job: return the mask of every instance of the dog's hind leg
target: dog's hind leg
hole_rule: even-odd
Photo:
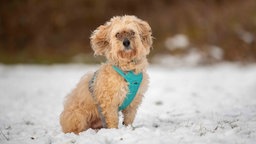
[[[88,120],[87,119],[86,115],[81,112],[82,111],[76,110],[64,110],[60,116],[60,123],[62,127],[63,132],[66,133],[73,132],[77,134],[82,131],[83,131],[89,128]]]

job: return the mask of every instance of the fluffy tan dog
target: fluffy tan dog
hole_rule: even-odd
[[[91,128],[96,129],[104,127],[104,121],[107,128],[118,128],[118,108],[123,102],[126,96],[129,91],[128,84],[122,76],[113,69],[113,65],[125,72],[131,71],[136,74],[142,73],[143,77],[139,88],[133,101],[122,111],[124,118],[123,124],[127,126],[133,123],[137,109],[142,100],[143,95],[147,89],[148,85],[148,76],[146,72],[146,68],[148,64],[146,57],[149,53],[152,46],[152,34],[151,29],[148,23],[134,16],[124,16],[117,16],[112,18],[103,25],[99,26],[92,34],[90,38],[92,48],[96,55],[104,55],[108,61],[100,67],[96,74],[90,73],[86,74],[80,81],[76,87],[67,97],[64,106],[64,110],[60,116],[60,123],[64,133],[72,132],[77,133]],[[89,89],[93,83],[93,90]]]

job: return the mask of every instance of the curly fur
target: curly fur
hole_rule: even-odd
[[[89,82],[93,78],[93,73],[89,73],[84,76],[77,85],[76,87],[66,98],[63,111],[60,116],[60,123],[64,133],[72,132],[77,133],[91,128],[95,129],[102,128],[102,124],[97,109],[97,103],[101,108],[107,124],[107,128],[118,128],[118,108],[122,103],[128,91],[128,86],[126,81],[111,67],[114,65],[125,71],[133,71],[137,73],[143,72],[143,79],[140,87],[133,101],[126,109],[122,111],[124,118],[123,125],[129,125],[133,123],[137,109],[142,100],[142,98],[148,87],[148,76],[146,72],[146,68],[148,64],[146,57],[149,53],[152,45],[152,34],[151,29],[148,23],[134,16],[125,16],[117,16],[112,18],[103,25],[99,26],[92,34],[90,38],[92,48],[96,55],[102,55],[106,57],[107,61],[105,64],[102,64],[98,71],[94,86],[94,95],[96,98],[96,102],[93,98],[88,88]],[[125,49],[123,43],[124,37],[130,40],[130,49]]]

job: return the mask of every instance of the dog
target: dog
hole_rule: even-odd
[[[67,96],[64,105],[64,109],[60,116],[60,124],[64,133],[68,133],[72,132],[77,134],[90,128],[94,129],[107,128],[118,128],[119,118],[119,111],[121,111],[123,115],[123,123],[125,126],[132,125],[138,108],[148,87],[149,77],[146,71],[148,64],[147,55],[149,54],[152,47],[153,40],[151,28],[147,22],[140,19],[135,16],[129,15],[123,16],[115,16],[92,32],[90,39],[91,46],[94,52],[94,55],[106,56],[106,63],[102,64],[96,72],[87,74],[81,78],[75,89]],[[128,81],[131,78],[135,82]],[[128,98],[128,95],[134,95],[131,97]]]

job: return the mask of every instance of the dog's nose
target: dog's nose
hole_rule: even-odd
[[[123,41],[123,45],[126,47],[129,47],[130,46],[130,42],[126,37]]]

